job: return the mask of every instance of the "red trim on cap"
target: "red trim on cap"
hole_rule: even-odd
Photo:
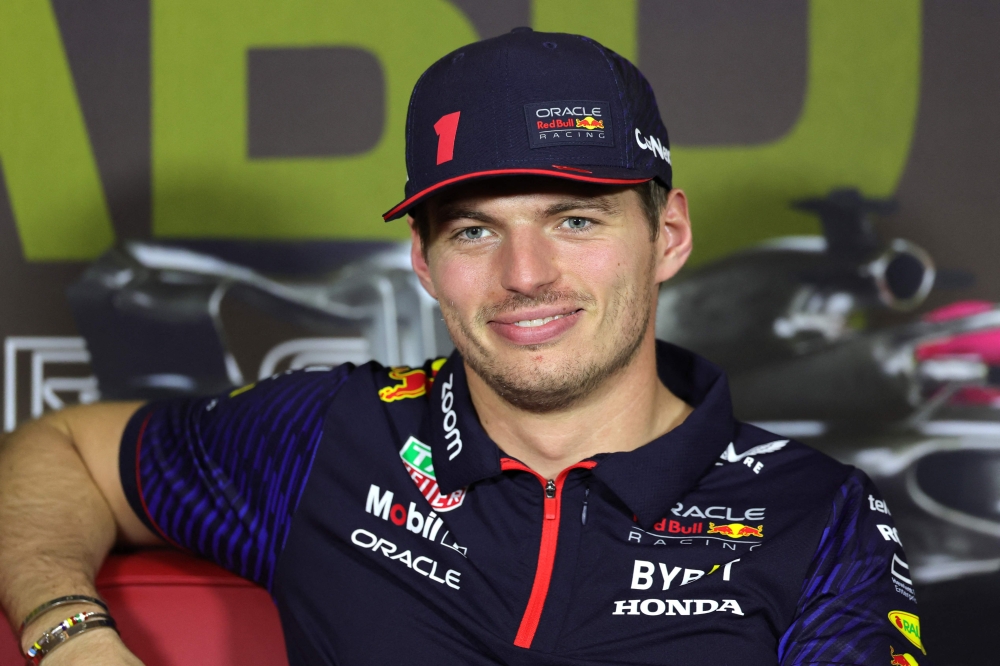
[[[480,177],[508,175],[540,175],[560,178],[577,181],[616,185],[629,185],[643,183],[653,179],[653,177],[632,179],[604,178],[579,175],[558,171],[551,171],[544,169],[500,169],[487,171],[473,172],[442,181],[427,188],[408,198],[383,215],[383,220],[388,221],[401,211],[409,207],[416,201],[431,193],[449,185]]]
[[[568,166],[562,165],[557,165],[553,164],[552,167],[556,169],[567,171],[571,171],[588,174],[592,174],[593,172],[589,170]]]

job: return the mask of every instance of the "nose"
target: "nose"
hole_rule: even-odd
[[[501,285],[505,290],[533,297],[555,282],[560,274],[555,251],[551,241],[545,237],[544,233],[532,225],[525,227],[515,227],[505,238],[499,253]]]

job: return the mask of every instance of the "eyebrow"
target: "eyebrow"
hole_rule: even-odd
[[[610,198],[601,196],[589,198],[572,199],[556,203],[547,208],[545,212],[546,216],[553,216],[573,210],[594,210],[610,215],[615,215],[621,212],[620,206]]]
[[[485,223],[493,223],[497,220],[491,216],[481,211],[474,208],[469,208],[458,205],[444,205],[438,212],[438,224],[442,226],[457,219],[466,219],[478,221]]]
[[[604,196],[598,197],[568,199],[554,204],[545,209],[544,216],[551,217],[573,210],[590,210],[602,212],[609,215],[618,215],[621,211],[621,207],[613,200]],[[496,219],[492,216],[473,207],[468,207],[457,204],[449,205],[445,204],[438,212],[438,224],[443,225],[459,219],[473,220],[488,224],[496,223]]]

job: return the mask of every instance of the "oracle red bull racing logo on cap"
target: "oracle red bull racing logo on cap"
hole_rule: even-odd
[[[564,145],[615,146],[611,130],[611,110],[608,102],[594,101],[571,100],[529,104],[524,106],[528,129],[530,149]]]

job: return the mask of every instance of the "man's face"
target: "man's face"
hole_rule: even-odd
[[[474,184],[427,203],[432,232],[424,262],[415,239],[414,264],[427,290],[437,298],[452,339],[466,362],[496,393],[515,406],[535,413],[564,409],[597,389],[604,381],[629,364],[653,328],[657,282],[665,280],[662,259],[663,239],[654,240],[637,195],[628,189],[609,189],[550,179],[512,179]]]

